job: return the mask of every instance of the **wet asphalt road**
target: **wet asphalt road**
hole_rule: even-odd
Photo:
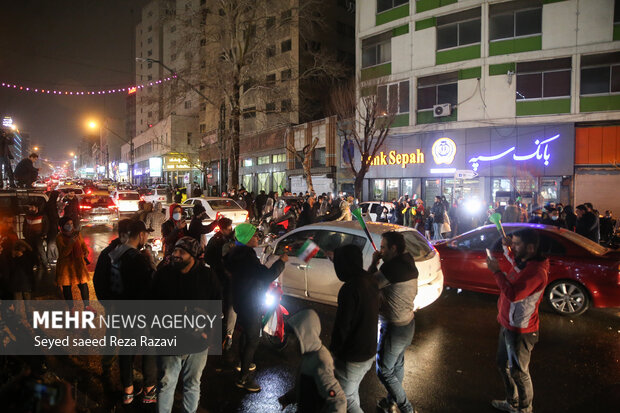
[[[416,313],[416,330],[413,342],[406,352],[404,385],[408,395],[420,412],[494,412],[489,403],[492,398],[503,398],[503,389],[495,367],[495,353],[499,328],[496,319],[496,296],[447,289],[434,304]],[[620,404],[620,309],[592,309],[582,316],[571,319],[555,315],[544,304],[541,308],[540,340],[534,349],[530,368],[535,389],[534,412],[618,412]],[[277,399],[293,386],[299,357],[293,344],[280,351],[264,342],[256,353],[257,381],[264,389],[258,394],[248,394],[234,386],[235,373],[221,355],[210,357],[202,379],[202,391],[200,412],[281,412]],[[282,302],[291,313],[310,306],[317,311],[321,319],[323,331],[321,336],[324,344],[329,345],[335,311],[334,307],[312,303],[286,296]],[[375,375],[373,367],[362,382],[360,393],[364,412],[374,412],[376,400],[384,396],[384,389]],[[84,235],[92,255],[91,264],[93,268],[98,254],[113,237],[110,229],[85,229]],[[92,394],[93,399],[118,397],[109,390],[101,394]],[[149,411],[137,408],[119,409],[118,411]],[[284,411],[295,412],[294,405]],[[96,378],[100,373],[93,370],[92,375]]]

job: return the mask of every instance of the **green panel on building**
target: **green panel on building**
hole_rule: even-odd
[[[434,117],[433,110],[427,111],[416,112],[416,124],[442,123],[447,122],[457,121],[457,109],[453,108],[450,116],[440,117]]]
[[[614,25],[613,36],[613,40],[615,41],[620,40],[620,24],[616,24]]]
[[[514,62],[510,63],[498,64],[493,65],[489,65],[489,74],[490,76],[499,75],[505,75],[509,71],[515,72],[516,68],[516,64]]]
[[[555,114],[570,113],[571,99],[569,98],[565,98],[561,99],[542,100],[534,101],[516,101],[516,116],[529,116],[542,115]]]
[[[392,30],[392,37],[395,37],[409,33],[409,26],[410,25],[406,24],[405,25],[397,27],[393,29]]]
[[[481,78],[481,67],[476,67],[472,68],[464,69],[459,70],[458,75],[458,79],[460,80],[473,79],[477,79]]]
[[[531,51],[540,50],[542,49],[542,35],[529,37],[503,40],[491,42],[489,45],[489,55],[492,56],[508,54]]]
[[[360,95],[363,97],[374,95],[375,95],[377,91],[377,86],[375,85],[371,85],[373,86],[362,87],[360,90]]]
[[[436,51],[436,65],[449,63],[480,58],[480,44],[476,45],[466,46],[444,51]]]
[[[395,116],[393,121],[391,127],[398,127],[409,126],[409,115],[410,114],[406,113],[404,114],[400,114]]]
[[[449,5],[457,2],[459,0],[416,0],[416,13],[421,13],[430,10]]]
[[[375,66],[361,70],[361,81],[365,81],[371,79],[377,78],[389,75],[391,74],[391,62],[380,65]]]
[[[409,16],[409,4],[405,4],[403,5],[383,12],[376,15],[376,26],[378,26],[395,20]]]
[[[436,23],[436,19],[435,17],[431,17],[431,18],[420,20],[415,22],[415,29],[416,31],[423,30],[428,28],[435,27]]]
[[[612,95],[608,96],[582,96],[580,99],[580,112],[594,112],[601,111],[620,110],[620,95]]]

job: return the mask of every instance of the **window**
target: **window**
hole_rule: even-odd
[[[172,33],[176,31],[176,25],[174,25],[170,27],[170,32]]]
[[[292,104],[290,99],[286,99],[281,101],[281,112],[290,112],[292,109]]]
[[[185,109],[190,109],[192,106],[192,102],[190,101],[185,101],[184,104]]]
[[[206,46],[206,39],[204,38],[203,37],[200,41],[200,46]]]
[[[581,56],[581,95],[620,93],[620,52],[606,54]]]
[[[252,158],[246,158],[248,159],[244,159],[243,165],[245,166],[243,167],[251,167],[253,166],[253,162]]]
[[[268,30],[274,27],[276,22],[276,18],[272,16],[266,18],[265,27]]]
[[[377,0],[377,13],[381,13],[382,12],[409,2],[408,0]]]
[[[342,232],[331,230],[316,230],[314,236],[309,237],[322,249],[315,256],[315,258],[327,258],[324,252],[331,252],[340,247],[346,245],[354,245],[363,250],[367,241],[365,237]]]
[[[275,250],[274,254],[281,255],[285,253],[296,255],[299,250],[308,239],[314,239],[315,230],[309,230],[297,232],[286,237],[281,241],[278,244]]]
[[[526,0],[518,2],[504,3],[496,5],[492,5],[490,9],[490,28],[489,30],[490,40],[497,40],[517,37],[534,35],[542,33],[542,7],[540,7],[538,1]],[[528,9],[523,9],[529,5],[534,6]]]
[[[378,108],[380,113],[386,112],[392,114],[405,113],[409,113],[409,81],[400,82],[388,85],[382,85],[377,88]]]
[[[147,14],[148,17],[152,17],[153,13],[153,11],[149,11]]]
[[[148,26],[148,27],[147,31],[150,32],[152,31],[152,26]]]
[[[471,44],[480,43],[481,35],[481,29],[480,8],[476,8],[468,11],[447,16],[437,17],[437,50],[446,49]]]
[[[152,62],[149,61],[147,65],[147,67],[148,69],[152,68]]]
[[[391,31],[383,34],[371,37],[362,41],[362,67],[368,67],[392,61],[391,60]]]
[[[147,80],[152,80],[152,75],[148,75],[147,78]]]
[[[291,39],[289,39],[282,42],[281,43],[281,51],[282,53],[290,51],[292,47],[292,43]]]
[[[200,111],[205,111],[206,109],[206,103],[202,102],[204,103],[201,103],[199,107],[200,109]]]
[[[479,251],[483,251],[487,248],[491,249],[494,248],[494,244],[499,240],[499,233],[495,230],[485,230],[487,231],[477,232],[469,236],[462,238],[456,243],[456,247],[461,250]]]
[[[199,132],[202,133],[206,133],[206,124],[202,123],[199,126]]]
[[[290,20],[292,17],[292,12],[290,9],[282,12],[281,13],[281,23],[283,24]]]
[[[620,0],[615,0],[614,11],[614,24],[619,24],[620,22]]]
[[[268,74],[270,75],[266,75],[266,84],[269,85],[274,85],[276,81],[276,74]]]
[[[262,165],[269,164],[270,162],[270,156],[268,155],[264,155],[266,156],[261,156],[257,158],[257,163],[258,165]]]
[[[242,114],[244,119],[256,118],[256,107],[249,107],[244,109],[243,108]]]
[[[206,61],[204,60],[202,60],[200,64],[201,69],[202,68],[206,68]]]
[[[558,59],[543,61],[518,63],[516,69],[517,75],[516,96],[516,100],[549,98],[554,97],[570,97],[571,77],[571,58]]]
[[[176,40],[172,40],[174,41],[171,41],[170,46],[172,49],[176,48],[177,43]]]
[[[147,43],[150,44],[152,43],[152,38],[150,37],[147,39]]]
[[[276,54],[276,49],[275,45],[270,45],[272,46],[268,46],[266,50],[266,56],[267,58],[274,57]]]
[[[152,117],[152,111],[148,111],[147,113],[147,117],[150,117],[148,118]]]
[[[417,99],[417,111],[428,110],[432,110],[434,105],[449,103],[453,105],[457,105],[458,93],[458,88],[457,83],[458,77],[456,73],[450,73],[422,78],[418,78]]]
[[[276,111],[276,106],[275,102],[268,102],[270,103],[266,103],[266,111],[268,114],[277,112]]]
[[[289,69],[281,72],[281,79],[282,81],[289,80],[292,78],[292,71],[293,70]]]
[[[272,163],[277,163],[286,162],[286,154],[284,153],[279,153],[281,154],[276,154],[272,155]]]
[[[312,165],[318,167],[325,167],[326,165],[326,153],[325,148],[315,148],[312,155]]]
[[[172,54],[171,57],[171,61],[175,61],[177,57],[177,56],[176,54]]]
[[[148,50],[147,52],[147,56],[151,56],[152,54],[152,50]]]

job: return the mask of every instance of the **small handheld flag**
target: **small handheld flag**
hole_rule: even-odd
[[[317,254],[320,249],[318,245],[311,240],[309,238],[302,246],[299,250],[297,255],[299,258],[307,263]]]
[[[506,237],[506,234],[503,228],[501,221],[501,217],[502,217],[500,213],[494,213],[489,217],[489,221],[497,226],[497,230],[504,236],[502,237]]]
[[[377,251],[377,248],[367,228],[366,223],[363,218],[362,216],[361,209],[357,207],[351,211],[352,215],[356,217],[362,228],[364,230],[367,237],[371,243],[375,251]]]

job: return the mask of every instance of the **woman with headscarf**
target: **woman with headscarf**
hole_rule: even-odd
[[[73,220],[69,217],[64,217],[59,220],[60,234],[56,240],[59,254],[56,269],[57,281],[57,285],[61,287],[64,298],[72,311],[74,308],[72,293],[72,286],[77,285],[84,303],[85,310],[94,311],[89,304],[89,296],[88,283],[91,277],[87,269],[86,261],[88,254],[88,249],[79,231],[76,231]]]
[[[189,236],[186,220],[184,219],[182,207],[179,204],[175,203],[170,205],[169,210],[169,219],[162,224],[161,229],[161,233],[163,238],[164,248],[164,257],[170,256],[173,252],[175,243],[184,236]]]
[[[58,257],[58,249],[56,244],[56,240],[58,233],[59,218],[58,203],[59,192],[54,190],[49,193],[49,198],[45,206],[45,212],[48,221],[47,244],[47,256],[49,264],[55,263]]]

